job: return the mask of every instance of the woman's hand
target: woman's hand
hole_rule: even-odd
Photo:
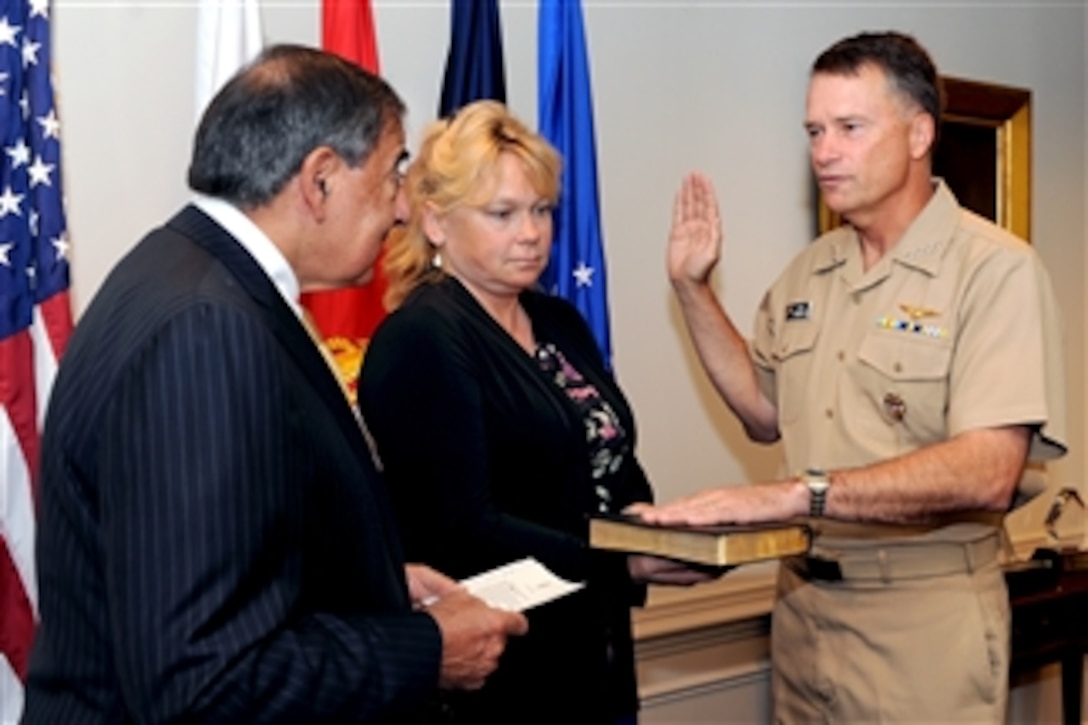
[[[731,567],[705,567],[665,558],[641,554],[628,555],[628,569],[633,581],[643,583],[649,583],[679,586],[688,586],[714,580],[728,571]]]

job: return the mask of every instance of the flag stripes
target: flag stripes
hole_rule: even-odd
[[[51,83],[51,42],[48,0],[8,0],[0,6],[0,722],[16,722],[22,710],[23,694],[21,680],[25,677],[37,614],[37,594],[34,555],[35,505],[40,444],[40,429],[57,364],[72,328],[68,291],[68,252],[67,227],[62,204],[60,161],[60,126]]]

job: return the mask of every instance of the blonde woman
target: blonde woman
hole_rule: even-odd
[[[618,512],[631,503],[651,500],[651,488],[635,456],[636,430],[630,407],[602,360],[589,329],[571,304],[535,290],[550,257],[553,207],[559,196],[560,159],[554,149],[495,102],[481,101],[430,127],[405,182],[412,209],[408,225],[388,251],[389,303],[396,309],[372,338],[360,377],[360,405],[377,443],[409,560],[429,563],[458,578],[531,555],[564,578],[588,582],[585,590],[529,612],[530,634],[509,646],[496,672],[479,693],[457,693],[449,704],[456,720],[466,722],[560,722],[565,716],[581,723],[634,722],[638,707],[629,608],[643,601],[645,580],[691,583],[706,576],[663,560],[590,551],[586,546],[587,518],[595,512]]]

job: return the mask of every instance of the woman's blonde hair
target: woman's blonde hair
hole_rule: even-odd
[[[451,118],[432,123],[425,132],[418,155],[407,171],[405,183],[411,210],[407,224],[390,236],[384,262],[384,269],[388,285],[384,300],[387,309],[395,309],[413,289],[423,283],[436,281],[446,274],[435,263],[437,250],[423,231],[423,215],[429,203],[440,215],[460,206],[473,206],[485,203],[495,192],[495,177],[493,173],[501,154],[509,153],[521,160],[534,190],[554,203],[558,198],[561,161],[558,153],[544,138],[531,131],[499,102],[484,100],[466,105]]]

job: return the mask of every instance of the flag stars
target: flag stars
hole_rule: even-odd
[[[40,117],[36,120],[42,128],[44,139],[53,138],[59,139],[60,123],[57,117],[54,109],[50,109],[49,113],[45,117]]]
[[[29,96],[26,90],[24,90],[20,98],[19,104],[21,111],[22,117],[24,121],[29,118],[30,112],[30,105]]]
[[[572,274],[576,282],[576,287],[593,287],[592,275],[594,274],[594,268],[587,266],[584,261],[580,260],[577,267],[572,270]]]
[[[10,25],[6,16],[0,18],[0,45],[7,44],[14,48],[17,47],[15,40],[17,34],[22,26],[14,26]]]
[[[30,7],[31,11],[30,18],[38,16],[48,20],[49,0],[30,0]]]
[[[61,235],[61,236],[52,240],[52,244],[56,252],[56,261],[67,261],[70,245],[65,235]]]
[[[0,243],[0,265],[11,267],[10,252],[14,248],[14,243]]]
[[[30,188],[33,188],[40,184],[45,184],[47,187],[52,185],[50,175],[55,168],[55,164],[46,164],[39,154],[32,165],[28,167],[29,181]]]
[[[13,213],[21,217],[20,204],[25,196],[21,194],[14,194],[9,184],[0,196],[0,219],[6,217],[9,213]]]
[[[31,236],[35,238],[38,236],[39,231],[38,227],[39,217],[39,213],[35,208],[31,207],[28,219],[28,225]]]
[[[30,150],[27,146],[21,137],[14,146],[4,148],[10,158],[13,169],[29,163],[30,155]]]
[[[40,43],[33,42],[24,37],[22,48],[22,57],[24,68],[38,64],[38,58],[37,54],[41,46]]]

